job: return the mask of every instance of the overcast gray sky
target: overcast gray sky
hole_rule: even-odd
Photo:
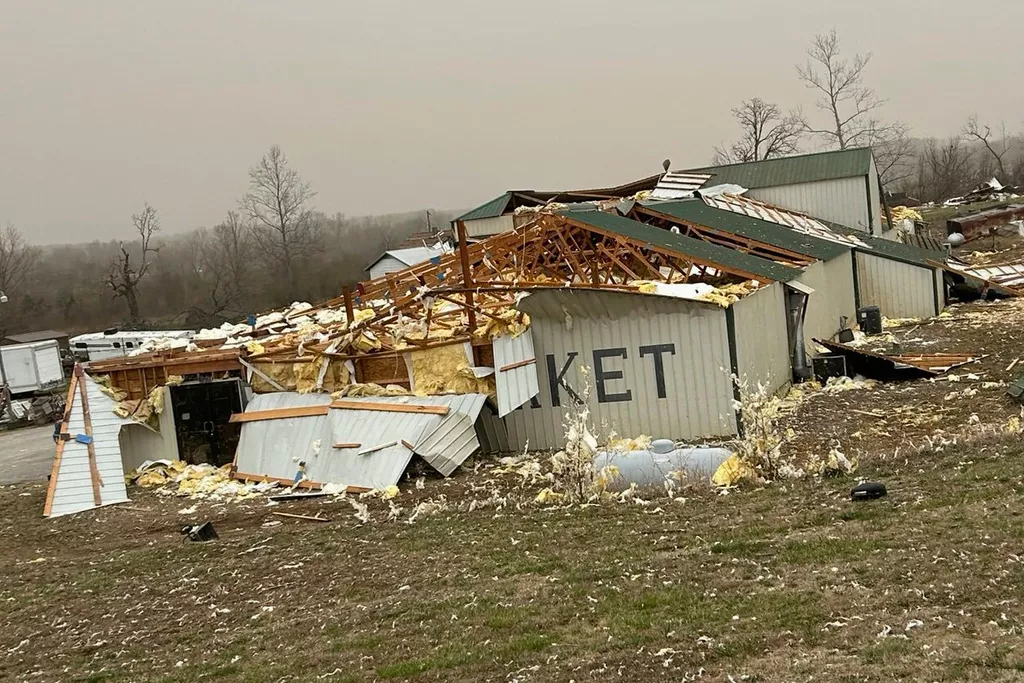
[[[215,224],[245,190],[247,170],[271,144],[278,143],[317,192],[317,208],[351,215],[476,205],[510,187],[548,189],[614,184],[658,171],[666,156],[677,166],[706,164],[713,145],[735,136],[729,109],[754,94],[787,106],[811,102],[793,72],[813,34],[836,27],[847,52],[874,52],[868,80],[889,101],[883,115],[908,121],[917,136],[941,136],[957,130],[970,112],[1020,130],[1024,116],[1024,90],[1015,83],[1024,61],[1016,28],[1024,24],[1024,1],[995,0],[980,4],[955,0],[731,0],[727,2],[676,0],[520,0],[506,4],[479,0],[237,0],[1,0],[0,10],[0,222],[12,221],[39,244],[130,236],[129,215],[148,201],[158,209],[167,232]]]

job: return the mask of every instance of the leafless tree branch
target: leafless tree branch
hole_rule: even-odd
[[[728,148],[715,147],[715,163],[730,163],[754,161],[790,155],[798,151],[799,140],[803,132],[803,122],[797,113],[783,114],[777,105],[756,97],[745,101],[731,112],[740,125],[742,133],[740,139]]]

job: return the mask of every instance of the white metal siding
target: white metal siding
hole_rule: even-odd
[[[859,294],[859,306],[878,305],[884,318],[924,318],[936,315],[936,299],[934,291],[934,273],[931,269],[864,253],[856,252],[857,279]]]
[[[122,428],[120,435],[120,445],[123,470],[128,473],[134,470],[147,460],[159,460],[163,459],[173,461],[179,459],[176,431],[169,386],[164,388],[164,409],[159,415],[159,431],[155,431],[142,424],[131,422]]]
[[[465,225],[467,237],[474,238],[480,238],[494,235],[507,231],[512,230],[514,226],[514,214],[507,214],[501,216],[465,221]]]
[[[940,269],[934,269],[936,305],[936,311],[940,312],[944,309],[946,305],[945,290],[944,271]]]
[[[797,281],[816,290],[809,297],[804,323],[805,344],[810,345],[813,338],[830,339],[840,330],[840,318],[844,316],[852,323],[855,319],[856,305],[853,279],[852,252],[847,252],[826,262],[817,262],[807,267]]]
[[[752,198],[784,208],[805,213],[818,218],[835,222],[848,227],[870,233],[866,176],[856,177],[772,187],[752,189],[746,195]]]
[[[503,371],[503,367],[525,361],[536,360],[532,332],[528,329],[516,338],[509,335],[497,337],[493,341],[494,365],[499,417],[503,417],[524,404],[539,393],[537,362]]]
[[[783,284],[775,283],[733,304],[738,374],[740,381],[752,388],[762,384],[771,394],[791,381],[792,374],[786,317]]]
[[[383,276],[389,273],[400,271],[410,267],[391,256],[384,256],[375,263],[369,269],[369,275],[370,279],[375,279]]]
[[[536,404],[530,402],[504,418],[512,450],[557,448],[564,445],[563,419],[570,399],[564,390],[558,389],[559,406],[553,406],[548,355],[557,372],[563,368],[571,351],[579,353],[563,378],[575,390],[581,389],[580,366],[589,366],[592,386],[590,400],[592,420],[600,431],[613,430],[622,435],[646,434],[661,438],[687,439],[736,433],[725,311],[720,307],[677,299],[613,292],[547,290],[533,293],[518,306],[530,314],[540,383]],[[594,350],[624,349],[626,357],[615,355],[602,358],[604,373],[622,372],[622,378],[606,381],[606,402],[599,402]],[[669,353],[640,355],[640,346],[671,345],[675,355]],[[660,357],[663,366],[664,398],[659,397],[655,358]],[[609,401],[609,394],[624,394],[629,391],[629,400]]]
[[[120,449],[119,434],[122,427],[133,422],[119,417],[113,413],[115,404],[87,374],[82,380],[86,385],[92,427],[97,468],[102,484],[100,488],[102,505],[124,502],[128,500],[123,474]],[[87,445],[72,440],[65,443],[55,486],[51,511],[51,516],[65,515],[90,509],[95,507],[89,467]],[[73,436],[86,433],[80,394],[76,388],[67,432]]]

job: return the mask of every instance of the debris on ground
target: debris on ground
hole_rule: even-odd
[[[191,465],[180,460],[171,462],[164,460],[145,463],[127,477],[128,481],[143,488],[152,489],[161,495],[187,497],[193,499],[205,499],[217,501],[236,501],[256,497],[281,488],[278,483],[269,481],[251,483],[238,481],[232,477],[231,464],[218,467],[207,464]]]

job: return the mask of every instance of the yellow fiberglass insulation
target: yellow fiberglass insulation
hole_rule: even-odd
[[[318,391],[331,392],[341,390],[349,384],[349,372],[344,363],[340,361],[331,362],[326,357],[320,356],[314,361],[294,364],[295,390],[300,393],[313,393]],[[317,384],[322,367],[325,362],[330,362],[328,369],[324,376],[320,388]]]
[[[481,324],[478,324],[475,335],[492,339],[502,336],[518,337],[529,328],[529,317],[515,309],[510,308],[491,317],[486,315]]]
[[[462,344],[453,344],[410,352],[413,381],[416,393],[420,395],[431,395],[447,393],[480,393],[497,395],[493,376],[478,379],[473,373]]]
[[[164,408],[164,396],[165,398],[164,386],[157,386],[150,391],[147,399],[151,405],[154,413],[158,415],[162,413]]]

